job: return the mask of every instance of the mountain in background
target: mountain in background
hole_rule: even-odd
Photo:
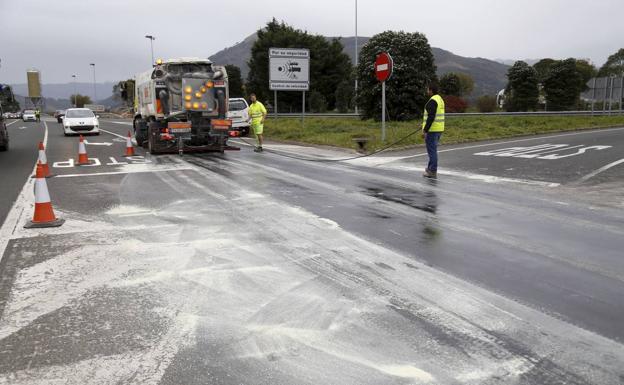
[[[73,81],[68,83],[60,84],[42,84],[42,93],[43,97],[53,99],[68,99],[74,92],[74,85]],[[112,96],[113,86],[117,83],[109,82],[104,82],[102,83],[96,83],[96,88],[98,100],[104,100]],[[93,99],[93,83],[85,83],[77,82],[75,85],[76,92],[79,94],[88,96]],[[27,84],[12,84],[14,95],[27,95]]]
[[[518,60],[506,59],[494,59],[498,62],[509,66],[513,66]],[[525,62],[529,65],[532,66],[541,60],[542,59],[523,59],[521,60]]]
[[[481,58],[469,58],[456,55],[451,52],[438,48],[431,48],[436,62],[438,76],[451,72],[461,72],[469,74],[475,80],[475,88],[471,97],[474,98],[483,95],[495,95],[506,86],[507,82],[506,74],[509,66],[492,60]],[[254,34],[237,44],[218,52],[210,57],[213,62],[224,65],[229,64],[235,65],[241,68],[242,75],[245,80],[249,72],[248,64],[251,54],[251,49],[258,36]],[[339,38],[344,47],[344,51],[355,64],[355,37]],[[358,52],[371,38],[364,37],[358,37]],[[333,38],[328,36],[328,40]]]

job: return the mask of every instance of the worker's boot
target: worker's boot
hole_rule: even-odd
[[[260,146],[258,146],[254,148],[254,152],[260,153],[263,152],[263,148]]]
[[[434,179],[437,178],[437,174],[436,172],[432,172],[428,169],[426,169],[423,175],[423,177],[430,178]]]

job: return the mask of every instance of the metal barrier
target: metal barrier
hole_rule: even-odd
[[[481,113],[473,113],[469,112],[465,113],[446,113],[446,117],[477,117],[500,116],[517,116],[521,117],[530,116],[590,116],[619,115],[624,114],[624,110],[620,109],[619,110],[605,111],[601,110],[589,111],[548,111],[526,112],[503,112]],[[304,117],[317,118],[361,118],[361,114],[347,113],[343,114],[337,113],[306,113]],[[278,118],[301,118],[301,113],[279,113]]]

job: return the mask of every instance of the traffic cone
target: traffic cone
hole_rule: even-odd
[[[43,142],[39,142],[38,151],[38,163],[41,163],[43,169],[44,177],[49,178],[53,176],[50,172],[49,167],[47,161],[47,157],[45,152],[45,148]],[[36,178],[36,174],[31,177]]]
[[[134,149],[132,142],[132,138],[131,133],[132,132],[128,131],[128,135],[126,143],[126,151],[124,156],[126,157],[130,157],[135,156]]]
[[[80,135],[79,146],[78,160],[76,164],[79,165],[87,165],[90,163],[89,160],[84,142],[84,139],[82,135]]]
[[[52,206],[44,172],[42,162],[38,162],[36,170],[35,193],[35,209],[33,219],[24,226],[26,228],[37,228],[60,227],[65,221],[62,219],[56,218]]]

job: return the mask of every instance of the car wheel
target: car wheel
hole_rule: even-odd
[[[0,147],[0,152],[3,152],[8,150],[9,146],[8,140],[7,142],[6,142],[2,145]]]

